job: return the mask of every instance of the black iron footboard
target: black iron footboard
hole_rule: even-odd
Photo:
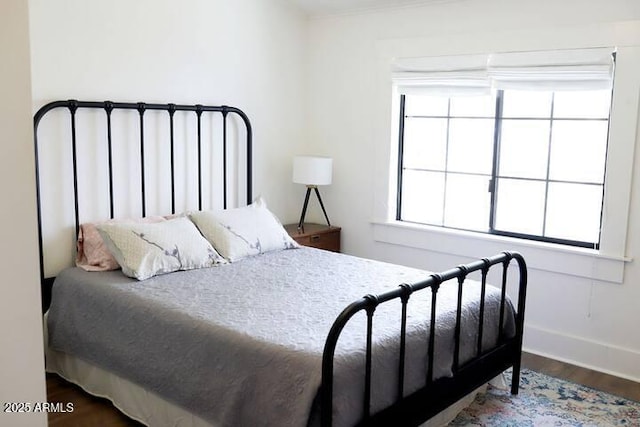
[[[344,327],[357,312],[364,311],[367,317],[366,356],[364,375],[363,418],[361,425],[417,425],[429,419],[499,374],[509,367],[513,367],[511,390],[513,394],[518,394],[527,279],[527,270],[524,258],[518,252],[504,252],[498,255],[429,276],[426,280],[412,284],[403,284],[392,290],[376,296],[368,295],[348,306],[338,317],[331,328],[324,347],[320,395],[321,403],[321,423],[323,427],[332,426],[334,367],[334,357],[338,339]],[[402,312],[400,323],[400,336],[397,398],[393,405],[375,414],[371,414],[372,334],[374,312],[379,305],[397,299],[401,300]],[[427,288],[431,288],[431,308],[429,333],[425,340],[428,347],[428,358],[426,386],[409,395],[404,395],[407,318],[407,307],[412,294]],[[436,329],[436,310],[437,294],[441,285],[455,278],[459,284],[454,338],[455,344],[452,361],[453,376],[434,379],[434,356]],[[478,319],[478,337],[475,356],[465,363],[460,363],[462,295],[463,286],[467,275],[476,271],[481,271],[481,292]],[[498,341],[496,346],[489,350],[483,350],[484,303],[487,277],[490,267],[502,264],[502,279]],[[507,338],[503,332],[506,298],[507,276],[508,267],[512,259],[516,259],[519,269],[519,285],[517,309],[515,320],[515,335]]]

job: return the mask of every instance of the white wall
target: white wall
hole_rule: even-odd
[[[27,402],[32,404],[45,401],[44,366],[40,305],[35,206],[35,186],[32,136],[28,9],[26,0],[5,0],[0,3],[0,89],[3,99],[0,108],[0,191],[3,208],[0,212],[0,229],[3,245],[0,267],[3,277],[0,288],[0,402]],[[0,416],[0,426],[46,426],[46,413],[10,414],[1,411]]]
[[[285,222],[296,220],[298,200],[290,197],[296,188],[291,182],[291,161],[304,134],[306,98],[304,94],[306,19],[300,12],[279,0],[248,0],[236,1],[214,0],[111,0],[31,0],[27,0],[2,2],[2,51],[3,95],[7,93],[1,115],[3,201],[10,209],[3,209],[3,237],[13,245],[10,257],[3,257],[5,277],[2,287],[2,351],[0,355],[0,401],[44,401],[42,330],[39,316],[40,304],[35,235],[35,187],[32,154],[31,116],[42,104],[61,99],[194,103],[237,106],[251,118],[254,132],[254,195],[264,194],[272,210]],[[37,425],[35,418],[23,417],[0,425]],[[31,45],[31,73],[29,69],[29,34]],[[6,350],[5,341],[16,342]],[[31,21],[30,33],[27,18]]]
[[[375,185],[379,178],[379,152],[387,152],[392,135],[379,131],[390,128],[391,117],[378,114],[389,110],[390,97],[381,96],[379,69],[380,47],[423,38],[440,40],[437,54],[446,54],[449,45],[458,53],[466,44],[478,48],[475,35],[496,32],[522,35],[522,40],[509,40],[515,47],[520,42],[531,45],[550,31],[563,30],[568,38],[577,40],[591,35],[585,28],[591,25],[597,29],[599,24],[640,19],[640,3],[633,0],[552,1],[496,0],[475,1],[461,0],[416,7],[401,8],[312,19],[309,32],[309,75],[308,88],[310,133],[307,151],[334,157],[334,184],[324,189],[325,203],[334,223],[343,227],[343,250],[353,254],[436,270],[447,268],[468,260],[439,250],[436,242],[426,244],[431,251],[375,241],[373,221],[378,210]],[[636,333],[640,318],[640,271],[636,261],[626,264],[623,284],[608,283],[533,269],[530,274],[525,341],[528,350],[635,379],[640,381],[640,335]],[[639,168],[635,167],[626,255],[633,256],[640,244],[640,223],[638,219],[640,204]],[[568,40],[557,40],[557,46],[565,45]],[[640,158],[636,148],[636,165]],[[380,120],[388,122],[380,127]],[[430,56],[426,50],[421,56]]]
[[[640,3],[635,0],[567,0],[562,2],[511,0],[461,0],[422,6],[314,19],[310,21],[279,0],[186,0],[178,3],[170,0],[56,0],[30,0],[33,109],[53,99],[115,100],[227,104],[238,106],[251,116],[255,133],[255,194],[263,194],[284,222],[297,220],[303,189],[290,183],[291,157],[296,154],[322,154],[334,157],[334,185],[321,189],[332,222],[343,227],[343,250],[353,254],[438,270],[465,261],[447,254],[375,242],[372,227],[376,153],[380,152],[377,118],[379,95],[377,70],[379,40],[454,35],[458,37],[492,29],[508,30],[529,29],[541,31],[571,26],[640,19]],[[640,271],[634,262],[627,265],[624,284],[616,285],[532,270],[529,291],[526,344],[529,349],[640,379],[640,337],[633,331],[640,322],[636,301],[640,301]],[[634,185],[627,253],[632,255],[640,244],[640,223],[636,218],[640,205],[640,187]],[[307,218],[321,220],[320,210],[312,208]]]
[[[306,17],[280,0],[187,0],[178,2],[171,0],[56,0],[30,0],[33,104],[34,111],[46,102],[62,99],[195,103],[214,105],[233,105],[245,111],[251,119],[254,131],[255,183],[254,195],[263,194],[275,212],[284,222],[294,220],[298,202],[289,197],[296,187],[291,183],[291,159],[303,137],[306,99],[304,88],[306,32]]]

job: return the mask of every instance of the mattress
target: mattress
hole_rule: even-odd
[[[54,283],[52,303],[48,316],[49,346],[54,351],[66,354],[130,381],[216,426],[249,425],[285,425],[300,426],[317,424],[317,397],[324,340],[334,319],[346,305],[366,294],[382,292],[404,282],[413,282],[426,278],[429,272],[308,248],[265,254],[220,267],[167,274],[140,282],[124,277],[120,271],[94,273],[74,268],[63,271]],[[340,339],[335,360],[334,425],[354,425],[361,417],[364,356],[364,319],[363,315],[347,325]],[[393,401],[397,368],[397,343],[400,304],[377,309],[374,324],[374,342],[373,411]],[[428,291],[413,295],[408,314],[409,329],[405,391],[409,393],[423,385],[426,374],[426,345],[430,295]],[[457,284],[442,286],[438,301],[434,370],[437,377],[451,375]],[[477,311],[479,287],[475,282],[464,286],[461,361],[467,360],[474,355],[477,332]],[[486,296],[484,346],[488,348],[496,342],[500,294],[498,290],[489,287]],[[505,316],[506,335],[514,335],[513,316]]]

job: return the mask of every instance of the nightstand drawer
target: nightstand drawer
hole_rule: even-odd
[[[305,223],[303,230],[298,230],[297,224],[289,224],[284,226],[288,233],[295,241],[301,245],[321,249],[337,252],[340,252],[340,227],[329,226],[309,223]]]
[[[306,246],[333,251],[338,253],[340,249],[340,236],[338,232],[331,232],[333,233],[316,234],[308,236],[300,237],[293,237],[299,244]]]

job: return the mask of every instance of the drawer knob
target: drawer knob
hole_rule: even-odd
[[[314,235],[310,237],[310,240],[313,241],[317,241],[321,238],[320,237],[319,235]]]

